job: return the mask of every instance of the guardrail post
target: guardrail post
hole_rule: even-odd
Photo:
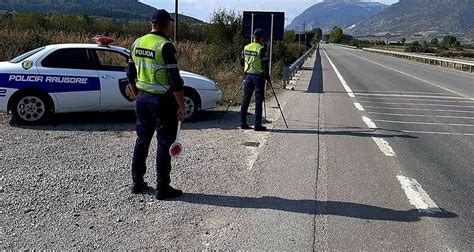
[[[290,79],[289,74],[290,76],[289,71],[289,67],[285,66],[283,68],[283,89],[286,89],[287,85],[288,83],[289,85],[289,77]]]

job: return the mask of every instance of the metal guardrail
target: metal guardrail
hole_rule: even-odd
[[[474,62],[465,61],[459,60],[455,60],[446,58],[430,56],[421,55],[412,53],[407,53],[391,51],[376,49],[366,48],[362,50],[376,53],[380,53],[386,55],[393,56],[406,59],[424,63],[443,67],[447,68],[451,68],[462,71],[473,72],[474,70]]]
[[[314,46],[310,49],[290,66],[285,66],[283,70],[283,88],[286,88],[290,81],[300,69],[307,59],[312,56],[312,55],[316,50],[319,46],[319,44]]]

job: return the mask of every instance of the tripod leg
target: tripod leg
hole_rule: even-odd
[[[226,109],[222,114],[220,119],[219,120],[219,124],[223,118],[228,111],[233,103],[237,97],[241,92],[242,91],[244,82],[240,85],[240,86],[238,90],[235,94],[231,101],[229,103]]]
[[[275,91],[273,87],[274,86],[271,86],[272,90],[278,106],[281,113],[283,119],[285,123],[287,129],[289,128],[285,117],[280,104]]]

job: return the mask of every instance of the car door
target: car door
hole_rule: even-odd
[[[101,110],[126,110],[134,108],[134,102],[127,99],[126,92],[126,87],[129,83],[126,74],[126,69],[128,62],[128,56],[124,53],[113,50],[102,48],[92,49],[94,55],[97,62],[101,88],[101,99],[100,106]]]
[[[95,66],[93,58],[90,51],[85,48],[62,48],[53,51],[40,60],[40,64],[38,64],[38,71],[43,77],[42,86],[48,93],[52,93],[56,97],[60,110],[65,112],[84,111],[94,111],[99,109],[100,101],[100,83],[98,73]]]

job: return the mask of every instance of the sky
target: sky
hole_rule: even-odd
[[[286,24],[288,24],[298,15],[311,6],[322,1],[312,0],[179,0],[179,13],[197,18],[204,21],[209,21],[209,15],[215,10],[224,8],[238,11],[239,12],[246,10],[267,11],[281,11],[285,12],[286,20]],[[170,12],[174,12],[174,0],[139,0],[142,2],[157,8],[168,10]],[[392,4],[399,1],[397,0],[380,0],[380,2],[387,4]]]

